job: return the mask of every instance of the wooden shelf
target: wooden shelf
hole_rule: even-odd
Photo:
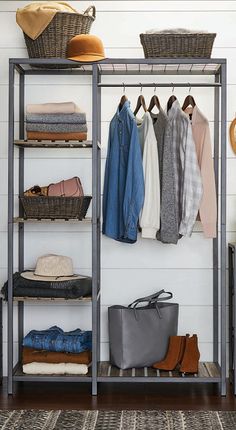
[[[92,148],[92,141],[52,141],[44,140],[40,141],[34,140],[15,140],[14,143],[16,146],[26,148]]]
[[[199,362],[199,370],[197,374],[189,374],[184,375],[177,370],[171,372],[165,371],[160,371],[149,367],[139,368],[134,368],[123,370],[116,367],[112,365],[108,362],[100,362],[98,368],[98,381],[102,382],[108,381],[113,382],[132,382],[134,381],[141,382],[145,380],[145,382],[215,382],[220,381],[220,369],[218,363],[208,362]]]
[[[73,299],[61,298],[52,298],[34,297],[13,297],[13,300],[19,302],[23,302],[27,301],[34,302],[72,302],[72,303],[77,302],[90,302],[92,301],[92,297],[88,296],[89,297],[82,297]]]
[[[35,223],[33,222],[40,223],[51,223],[49,222],[58,223],[65,223],[63,222],[72,223],[91,223],[93,219],[89,218],[85,218],[81,220],[72,218],[70,219],[58,219],[60,218],[54,219],[43,219],[27,218],[27,219],[20,217],[15,217],[14,219],[14,223]]]

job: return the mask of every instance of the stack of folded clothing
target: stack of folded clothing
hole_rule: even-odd
[[[80,141],[87,140],[87,131],[86,116],[85,112],[82,112],[74,102],[65,102],[61,103],[30,104],[28,104],[26,110],[26,125],[27,139],[30,140],[78,140]]]
[[[33,330],[28,333],[23,340],[23,351],[22,356],[23,372],[27,374],[88,374],[88,368],[91,362],[92,338],[92,332],[78,329],[68,332],[64,332],[61,328],[54,326],[46,330],[39,331]]]
[[[13,273],[13,297],[21,297],[54,298],[75,299],[92,295],[92,281],[91,277],[77,274],[74,274],[73,267],[73,262],[70,257],[52,254],[48,255],[42,256],[37,259],[36,267],[34,271],[26,271]],[[8,282],[6,282],[2,289],[2,293],[5,299],[8,300]]]
[[[70,278],[60,277],[50,280],[49,278],[45,280],[44,277],[34,279],[33,272],[26,271],[28,272],[15,272],[13,276],[13,297],[25,297],[47,299],[79,299],[79,298],[91,296],[92,292],[92,278],[88,276],[78,275]],[[8,282],[5,283],[1,291],[5,300],[8,300]]]

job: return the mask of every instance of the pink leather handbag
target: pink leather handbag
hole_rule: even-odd
[[[81,197],[84,195],[83,190],[83,188],[80,180],[79,177],[74,177],[72,178],[67,180],[63,180],[59,182],[54,184],[50,184],[48,188],[48,196],[52,196],[71,197]]]

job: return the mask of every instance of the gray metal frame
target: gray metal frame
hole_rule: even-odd
[[[233,390],[235,396],[236,394],[236,341],[235,337],[236,323],[236,243],[228,243],[228,263],[229,295],[229,377],[230,381],[233,385]]]
[[[226,396],[226,59],[202,59],[192,58],[175,59],[171,58],[147,59],[106,59],[98,63],[79,64],[79,69],[48,69],[30,68],[33,66],[68,65],[75,64],[69,60],[59,59],[19,59],[9,59],[9,138],[8,161],[8,393],[13,394],[13,381],[57,381],[92,382],[92,394],[97,395],[97,382],[176,382],[180,383],[193,382],[217,382],[221,384],[221,394]],[[218,201],[218,206],[222,209],[218,219],[218,229],[219,233],[213,243],[213,356],[214,362],[218,363],[219,339],[218,327],[219,317],[219,290],[221,307],[220,314],[220,353],[221,363],[219,377],[203,378],[189,377],[185,378],[169,377],[156,378],[148,377],[106,377],[98,374],[98,364],[100,360],[100,278],[101,266],[100,261],[101,247],[100,240],[101,190],[101,152],[100,148],[101,136],[101,87],[122,87],[124,83],[103,84],[100,79],[104,75],[150,75],[151,82],[159,75],[215,75],[215,83],[203,83],[197,82],[191,83],[191,87],[214,87],[214,163]],[[13,296],[12,291],[14,235],[13,226],[14,218],[14,95],[15,70],[20,74],[19,87],[20,139],[24,139],[24,90],[25,76],[34,74],[43,75],[91,75],[92,81],[92,171],[92,282],[93,289],[92,302],[93,358],[92,363],[92,376],[82,377],[49,376],[45,377],[24,375],[18,372],[19,364],[13,370]],[[177,83],[165,83],[153,82],[140,84],[140,83],[126,83],[125,87],[173,87],[189,87],[189,82]],[[24,270],[24,222],[19,222],[18,236],[19,244],[19,251],[18,266],[19,270]],[[24,148],[19,148],[19,194],[24,190]],[[18,303],[18,336],[20,345],[23,335],[24,303]],[[190,65],[190,70],[184,70],[180,68],[185,65]],[[164,66],[163,70],[155,69],[159,65]],[[177,67],[171,71],[168,67],[172,65]],[[22,210],[20,206],[18,215],[22,217]],[[221,174],[221,181],[219,185],[219,167]],[[221,156],[218,154],[221,140]],[[220,263],[218,256],[219,244],[220,246]],[[208,68],[208,64],[216,67],[212,69]],[[220,291],[218,275],[220,269]],[[200,69],[194,67],[202,64]],[[19,360],[21,353],[21,348],[19,348]],[[132,66],[139,66],[132,70]],[[148,69],[141,68],[148,65]]]

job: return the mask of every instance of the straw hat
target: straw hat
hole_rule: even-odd
[[[68,43],[67,56],[68,59],[81,62],[90,62],[97,61],[101,60],[105,58],[105,54],[103,44],[101,40],[96,36],[88,34],[81,34],[73,37]]]
[[[37,260],[36,267],[34,271],[26,271],[21,273],[21,276],[26,279],[38,281],[58,282],[63,281],[80,279],[84,277],[80,275],[75,275],[73,272],[73,263],[70,257],[52,254],[48,254],[40,257]]]

